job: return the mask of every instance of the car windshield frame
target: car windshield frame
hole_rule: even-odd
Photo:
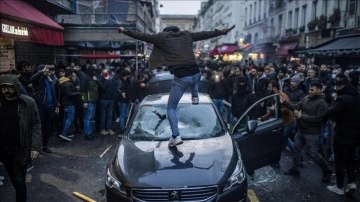
[[[216,112],[213,105],[210,103],[201,103],[197,105],[193,105],[190,103],[179,103],[176,111],[178,119],[178,126],[181,137],[185,140],[191,140],[212,138],[221,136],[225,134],[225,128],[219,116]],[[170,124],[166,112],[166,104],[159,104],[153,105],[143,104],[145,105],[140,105],[134,118],[129,128],[128,139],[140,141],[161,141],[168,140],[172,134]]]

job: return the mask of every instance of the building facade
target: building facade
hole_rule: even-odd
[[[25,62],[32,64],[52,64],[56,62],[55,58],[56,52],[63,46],[63,34],[64,28],[52,20],[58,14],[70,14],[76,12],[76,0],[66,0],[61,1],[47,0],[38,1],[32,0],[27,1],[19,0],[14,0],[10,1],[6,0],[0,0],[0,22],[1,26],[0,35],[0,71],[16,68],[21,71],[21,64]]]
[[[332,47],[331,51],[327,53],[324,51],[312,51],[338,38],[350,35],[359,34],[360,18],[360,0],[307,0],[303,1],[293,0],[257,0],[231,1],[210,0],[206,2],[203,2],[195,23],[195,31],[206,30],[223,29],[235,23],[236,28],[226,36],[219,37],[211,39],[205,41],[197,42],[196,49],[205,52],[210,52],[216,47],[222,44],[236,44],[241,48],[242,52],[243,58],[251,58],[260,64],[272,62],[277,63],[293,60],[302,60],[308,63],[320,62],[323,60],[330,61],[325,56],[336,56],[330,60],[333,63],[340,59],[334,53],[337,49],[342,50],[338,56],[357,54],[357,48],[352,46],[353,51],[345,49]]]
[[[85,0],[77,0],[77,13],[73,15],[57,15],[57,21],[65,28],[64,35],[64,46],[63,53],[59,54],[57,58],[67,63],[71,62],[82,63],[88,59],[98,62],[97,59],[101,59],[101,62],[107,62],[108,59],[132,57],[138,57],[139,54],[143,55],[146,51],[146,44],[133,39],[123,34],[117,33],[120,26],[130,29],[146,33],[155,33],[156,23],[158,12],[156,8],[158,4],[157,0],[105,0],[101,1]],[[86,57],[81,56],[86,54]]]

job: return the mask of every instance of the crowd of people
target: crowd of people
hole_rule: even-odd
[[[359,91],[360,85],[359,81],[360,71],[359,67],[342,67],[338,65],[308,65],[297,63],[292,63],[275,66],[271,64],[263,65],[254,65],[251,60],[239,65],[232,65],[220,67],[215,66],[215,71],[206,75],[209,79],[209,95],[221,113],[229,112],[222,116],[231,123],[237,120],[245,111],[250,106],[258,100],[270,94],[280,94],[281,112],[284,128],[283,132],[284,140],[283,145],[288,147],[294,154],[293,166],[284,173],[286,175],[299,176],[303,148],[306,147],[307,154],[322,168],[322,182],[329,183],[334,172],[328,162],[335,162],[336,184],[327,186],[328,190],[340,195],[351,194],[356,190],[356,181],[355,170],[360,169],[355,161],[360,159],[360,127],[358,123],[360,119],[360,98]],[[256,117],[259,122],[266,120],[271,112],[271,108],[264,107],[264,111]],[[230,103],[231,108],[224,107],[224,103]],[[344,181],[345,170],[348,178]],[[347,186],[343,185],[347,180]]]
[[[328,161],[335,161],[336,168],[337,184],[333,186],[327,186],[329,190],[338,194],[352,193],[356,188],[355,177],[355,159],[360,159],[359,141],[360,127],[358,123],[360,119],[359,84],[360,69],[353,67],[341,67],[337,65],[308,65],[297,63],[292,63],[275,66],[271,64],[257,65],[250,60],[239,63],[229,63],[225,64],[211,63],[202,64],[200,75],[208,80],[208,93],[219,111],[228,124],[234,124],[245,111],[249,107],[256,101],[270,94],[279,94],[281,99],[281,112],[284,125],[284,149],[288,147],[294,154],[294,165],[284,174],[291,175],[300,175],[299,168],[303,145],[306,145],[308,153],[320,166],[323,170],[322,182],[329,182],[333,172],[329,165]],[[34,66],[24,62],[18,70],[10,73],[15,75],[20,82],[19,93],[30,96],[34,99],[41,124],[41,152],[48,153],[52,152],[49,148],[49,138],[55,132],[62,140],[71,141],[75,134],[82,134],[85,141],[93,141],[97,134],[104,136],[117,134],[121,135],[124,131],[130,105],[138,103],[146,96],[148,86],[147,82],[157,70],[150,71],[146,69],[136,72],[133,65],[123,65],[115,63],[111,65],[88,63],[80,66],[72,63],[67,66],[42,65]],[[344,189],[344,169],[349,177],[347,190]],[[257,117],[257,121],[265,121],[269,111]],[[114,122],[118,122],[118,131],[114,131]],[[7,92],[8,88],[5,86],[2,92]]]

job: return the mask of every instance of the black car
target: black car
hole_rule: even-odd
[[[172,85],[172,81],[174,76],[167,71],[163,71],[163,72],[158,73],[153,77],[151,78],[147,84],[148,84],[148,88],[147,95],[162,93],[169,93]],[[209,92],[208,87],[208,82],[206,78],[202,77],[199,82],[198,85],[198,91],[201,93],[207,93]]]
[[[171,134],[171,130],[166,114],[166,105],[169,94],[156,94],[147,96],[137,108],[132,108],[127,126],[126,135],[118,141],[117,147],[109,161],[106,173],[106,201],[198,201],[247,201],[247,184],[246,171],[250,172],[254,170],[279,161],[281,152],[281,144],[283,125],[280,117],[279,100],[278,95],[268,96],[253,104],[240,119],[233,129],[228,129],[208,95],[200,94],[200,104],[192,105],[190,93],[185,93],[177,108],[180,134],[185,143],[174,148],[169,148],[168,144]],[[265,103],[273,103],[274,114],[266,121],[258,123],[254,116],[258,110]]]

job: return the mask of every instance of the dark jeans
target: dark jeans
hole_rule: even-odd
[[[125,130],[126,122],[128,114],[129,106],[131,104],[124,102],[118,102],[119,112],[119,127],[120,131],[124,131]]]
[[[99,124],[100,130],[106,130],[106,131],[111,129],[112,128],[112,124],[113,106],[113,100],[100,100],[99,108],[100,112],[100,126]]]
[[[53,106],[39,105],[37,105],[41,122],[42,135],[43,141],[43,147],[47,147],[48,146],[49,138],[52,135],[53,131],[54,112],[54,108]]]
[[[324,158],[318,151],[318,147],[319,135],[321,134],[304,134],[300,132],[300,129],[298,129],[296,135],[295,134],[294,151],[295,152],[294,159],[294,168],[298,170],[300,166],[300,162],[301,154],[303,147],[306,145],[308,151],[310,156],[323,170],[324,171],[330,170],[330,168],[327,162]]]
[[[337,188],[343,188],[344,186],[345,169],[348,177],[348,183],[355,183],[356,178],[355,171],[355,150],[357,146],[358,140],[359,139],[353,138],[346,138],[342,137],[337,134],[335,134],[334,141],[334,149],[336,172],[336,178]]]
[[[75,103],[75,112],[74,123],[75,131],[78,132],[82,130],[83,128],[84,130],[84,121],[83,123],[84,117],[84,110],[82,101],[78,101],[78,99]]]
[[[27,167],[28,166],[19,164],[20,155],[18,154],[21,152],[6,152],[0,151],[0,160],[4,165],[4,166],[13,185],[16,191],[16,202],[25,202],[27,198],[26,177],[26,171]]]

